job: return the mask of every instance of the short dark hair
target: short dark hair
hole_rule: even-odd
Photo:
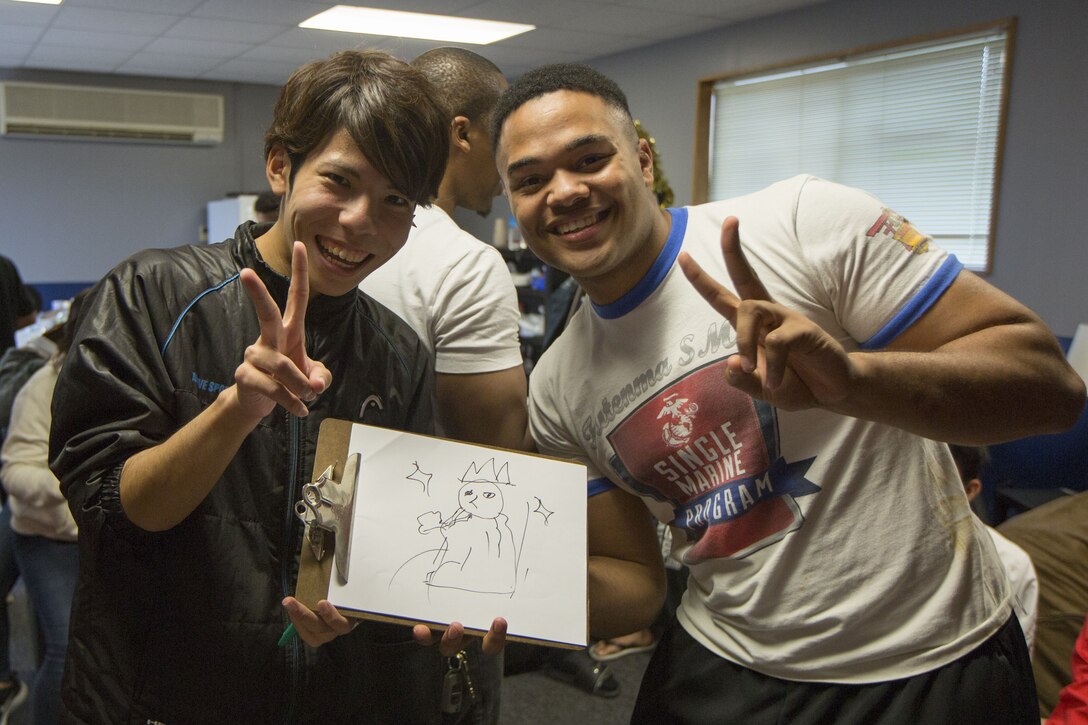
[[[347,131],[371,164],[396,188],[416,203],[425,204],[437,195],[448,157],[449,141],[449,120],[444,108],[436,99],[435,89],[421,73],[403,61],[379,51],[341,51],[324,60],[309,63],[296,70],[282,88],[274,110],[273,121],[265,136],[265,157],[277,146],[284,148],[292,164],[292,178],[309,153],[340,129]]]
[[[265,191],[258,194],[254,202],[254,211],[259,214],[267,214],[278,213],[280,208],[280,197],[271,191]]]
[[[420,71],[437,89],[439,96],[448,108],[450,118],[461,116],[486,124],[489,116],[504,88],[505,77],[500,69],[491,61],[471,51],[453,47],[440,47],[425,52],[412,61],[411,65]]]
[[[598,97],[609,106],[615,108],[632,121],[632,135],[635,134],[632,117],[625,94],[615,82],[598,71],[585,65],[570,63],[561,63],[541,66],[529,71],[514,81],[500,97],[491,117],[491,136],[493,149],[497,149],[502,126],[508,116],[526,103],[549,93],[564,90],[581,92]]]
[[[987,447],[977,446],[966,446],[950,444],[950,449],[960,475],[961,481],[965,484],[972,479],[981,478],[981,470],[989,461],[989,453]]]

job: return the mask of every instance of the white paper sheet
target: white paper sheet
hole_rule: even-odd
[[[510,635],[582,646],[587,645],[586,562],[586,473],[585,466],[357,424],[353,425],[348,453],[361,454],[352,535],[350,580],[344,585],[333,575],[328,598],[335,606],[415,621],[445,624],[457,620],[470,629],[487,630],[496,615],[506,618]]]

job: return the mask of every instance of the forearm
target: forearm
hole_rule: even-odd
[[[657,616],[664,602],[665,590],[665,580],[663,566],[659,557],[657,562],[660,566],[600,556],[591,556],[588,563],[589,574],[590,631],[593,638],[608,638],[628,634],[649,627]]]
[[[929,352],[896,351],[851,353],[855,376],[846,398],[829,408],[844,414],[892,425],[931,439],[969,445],[993,444],[1026,436],[1063,431],[1074,424],[1084,407],[1085,385],[1066,362],[1052,336],[1039,322],[1025,321],[989,327],[953,340]]]
[[[210,406],[161,444],[138,452],[126,462],[120,480],[120,500],[126,515],[136,526],[149,531],[162,531],[174,527],[186,518],[205,498],[219,479],[243,442],[259,421],[243,411],[237,403],[237,386],[232,386],[222,392]]]
[[[443,430],[448,437],[458,440],[516,450],[528,450],[525,435],[527,427],[527,385],[523,368],[519,366],[505,370],[476,374],[437,374],[436,379],[436,401]]]

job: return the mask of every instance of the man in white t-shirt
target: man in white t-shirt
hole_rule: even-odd
[[[508,82],[498,68],[487,59],[464,49],[444,47],[426,52],[411,62],[438,90],[450,114],[450,148],[448,162],[435,199],[430,208],[417,207],[409,238],[397,254],[366,278],[360,288],[409,323],[435,359],[436,433],[457,440],[515,449],[526,448],[526,382],[517,330],[520,314],[512,278],[499,252],[458,227],[451,217],[457,206],[487,215],[500,188],[491,145],[488,122],[492,108]],[[465,652],[473,684],[470,697],[477,698],[469,712],[472,723],[498,723],[503,657],[483,655],[476,641]]]
[[[414,226],[403,249],[361,283],[361,289],[395,312],[412,326],[435,357],[438,432],[450,438],[517,449],[524,447],[526,383],[518,333],[519,312],[516,291],[500,252],[459,228],[451,217],[457,206],[487,215],[500,186],[491,146],[488,123],[491,110],[507,82],[495,64],[470,51],[454,48],[437,48],[420,56],[412,62],[439,90],[451,113],[449,160],[436,199],[430,208],[417,208]]]
[[[676,620],[659,644],[643,682],[632,722],[1030,723],[1036,718],[1028,654],[1010,605],[1011,593],[989,536],[971,512],[945,441],[984,443],[1063,429],[1077,419],[1086,394],[1049,331],[1032,312],[968,272],[903,218],[866,193],[803,175],[736,199],[661,212],[652,194],[652,154],[637,137],[623,93],[613,82],[586,66],[564,64],[536,69],[516,80],[500,99],[491,121],[497,161],[513,213],[529,246],[545,263],[572,274],[592,302],[578,312],[532,372],[529,407],[532,438],[543,453],[579,460],[589,468],[590,628],[595,638],[619,635],[649,625],[662,601],[664,577],[648,510],[673,529],[673,552],[692,572]]]

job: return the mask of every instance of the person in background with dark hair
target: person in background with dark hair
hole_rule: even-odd
[[[40,295],[36,305],[30,288],[23,283],[16,265],[8,258],[0,254],[0,354],[15,345],[15,331],[33,323],[40,308]]]
[[[1025,550],[1003,536],[995,529],[987,525],[986,529],[991,538],[1011,584],[1013,597],[1012,606],[1023,631],[1029,652],[1033,652],[1036,626],[1039,590],[1038,580],[1031,558]],[[967,499],[976,515],[985,524],[985,519],[980,510],[980,495],[984,489],[981,476],[984,465],[989,461],[989,454],[985,447],[975,446],[964,446],[951,444],[950,449],[962,482]]]
[[[30,699],[33,722],[39,725],[52,725],[57,722],[61,682],[68,639],[69,617],[79,566],[76,526],[56,478],[48,468],[48,440],[50,425],[50,404],[59,369],[68,349],[84,292],[72,300],[67,319],[57,330],[56,351],[48,363],[39,367],[19,390],[13,405],[8,433],[0,450],[0,477],[11,512],[10,526],[14,532],[14,551],[43,640],[43,657],[32,682]]]
[[[299,68],[282,88],[265,141],[267,177],[273,192],[283,196],[280,218],[270,226],[245,222],[227,243],[140,252],[107,274],[89,298],[54,392],[50,460],[79,527],[80,564],[63,690],[61,722],[239,723],[440,723],[461,715],[440,710],[447,657],[462,647],[463,626],[453,623],[437,647],[418,647],[430,630],[368,622],[353,626],[325,600],[312,612],[290,596],[296,582],[303,527],[294,510],[312,470],[320,421],[333,418],[422,433],[432,432],[432,366],[424,346],[404,322],[357,290],[359,282],[403,246],[416,208],[436,196],[448,153],[448,120],[431,84],[409,65],[384,53],[346,51]],[[483,643],[488,652],[502,648],[506,623],[498,619]],[[301,637],[276,646],[288,622]]]
[[[507,197],[523,237],[539,259],[574,276],[588,298],[530,376],[529,414],[532,437],[541,452],[587,465],[590,631],[596,638],[624,634],[649,625],[662,603],[665,579],[651,515],[673,527],[673,554],[690,569],[687,591],[647,668],[632,718],[635,723],[993,723],[1036,722],[1028,649],[1010,605],[1011,591],[989,538],[970,511],[945,440],[978,445],[1066,429],[1076,421],[1085,403],[1085,385],[1068,365],[1052,333],[1033,312],[981,280],[872,195],[809,176],[795,177],[746,196],[678,209],[659,210],[652,191],[653,163],[647,140],[638,138],[624,94],[614,82],[587,66],[563,64],[534,69],[512,82],[492,113],[492,136]]]
[[[254,203],[255,222],[260,223],[267,223],[274,222],[278,219],[280,207],[280,196],[270,191],[266,191],[259,194]]]
[[[482,56],[461,48],[442,47],[425,52],[411,62],[433,85],[447,111],[449,158],[433,205],[416,209],[413,227],[404,246],[387,263],[363,280],[360,289],[409,323],[434,359],[435,374],[436,434],[452,439],[512,449],[525,448],[527,388],[518,333],[520,315],[516,291],[506,264],[497,250],[458,227],[452,217],[457,206],[487,216],[500,187],[491,146],[488,123],[490,112],[507,83],[499,68]],[[503,659],[484,656],[475,644],[464,653],[480,704],[480,722],[498,723]]]
[[[24,347],[15,347],[14,331],[33,323],[42,305],[41,295],[31,285],[23,285],[14,266],[7,258],[0,256],[0,302],[4,306],[0,311],[0,347],[8,337],[4,330],[10,330],[11,346],[4,349],[0,358],[0,446],[6,436],[13,401],[18,391],[34,372],[45,363],[55,350],[55,344],[46,336],[33,337]],[[14,534],[11,528],[11,513],[5,492],[0,488],[0,599],[0,725],[6,725],[9,716],[19,708],[26,699],[28,688],[11,669],[10,648],[10,629],[8,616],[7,599],[20,574],[14,551]],[[16,289],[16,283],[22,292],[14,302],[9,291]],[[13,312],[26,311],[12,319],[9,314]]]

